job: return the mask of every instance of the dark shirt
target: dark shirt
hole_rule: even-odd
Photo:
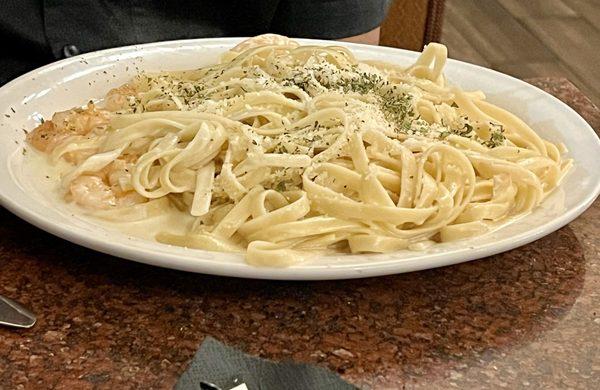
[[[50,62],[81,53],[112,47],[149,42],[179,39],[208,37],[251,36],[269,32],[298,37],[333,39],[361,34],[373,29],[381,24],[391,0],[190,0],[157,1],[153,0],[9,0],[4,2],[0,14],[0,41],[4,45],[0,65],[0,85],[25,72]]]

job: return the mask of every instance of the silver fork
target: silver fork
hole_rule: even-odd
[[[0,325],[3,325],[20,328],[30,328],[36,323],[36,316],[29,310],[22,305],[10,299],[0,295]]]

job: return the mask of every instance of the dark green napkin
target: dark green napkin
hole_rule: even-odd
[[[188,368],[175,385],[175,390],[202,390],[215,389],[228,390],[242,383],[246,384],[248,390],[278,390],[282,389],[291,390],[323,389],[332,390],[356,390],[356,387],[347,383],[334,373],[325,369],[307,364],[288,362],[279,363],[248,355],[236,349],[223,344],[211,337],[207,337],[194,357]]]

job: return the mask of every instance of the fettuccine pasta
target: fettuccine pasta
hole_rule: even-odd
[[[534,209],[560,182],[572,163],[563,159],[564,148],[541,138],[520,118],[486,101],[483,92],[467,92],[448,83],[443,73],[447,55],[444,45],[429,43],[415,63],[408,67],[373,61],[358,61],[347,48],[335,46],[302,46],[283,36],[266,35],[249,39],[224,54],[218,64],[195,70],[138,75],[131,82],[110,91],[101,103],[58,113],[27,135],[31,145],[48,154],[49,162],[68,161],[72,168],[62,176],[61,187],[66,200],[81,206],[95,217],[125,224],[149,220],[171,212],[187,215],[185,233],[163,229],[154,236],[158,242],[213,251],[245,252],[248,263],[266,266],[288,266],[314,253],[383,253],[481,235],[500,224]]]

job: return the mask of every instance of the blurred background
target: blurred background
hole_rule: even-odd
[[[448,45],[450,57],[492,68],[519,78],[558,76],[567,78],[585,93],[596,105],[600,107],[600,0],[394,0],[382,28],[380,44],[419,50],[423,43],[434,40]]]
[[[420,51],[427,42],[435,41],[448,45],[450,57],[492,68],[519,78],[546,77],[563,77],[570,80],[600,107],[600,0],[291,0],[223,0],[219,2],[183,0],[164,1],[80,0],[47,1],[41,0],[3,0],[0,15],[0,39],[6,46],[0,61],[0,85],[20,74],[55,60],[95,50],[138,43],[177,39],[222,36],[249,36],[272,32],[296,37],[341,38],[358,42],[384,45]],[[201,4],[213,4],[202,9]]]

